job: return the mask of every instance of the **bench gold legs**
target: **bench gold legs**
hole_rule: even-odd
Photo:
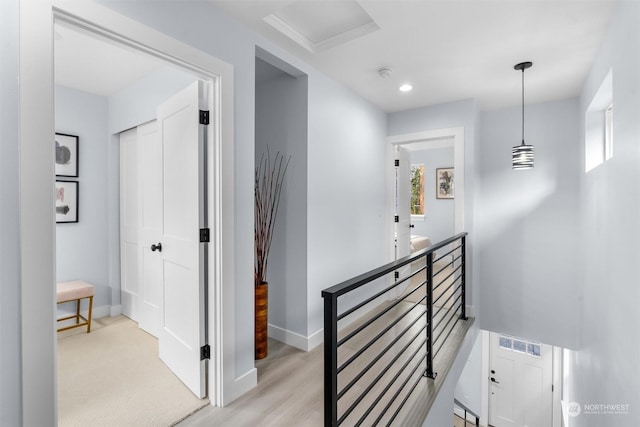
[[[72,325],[67,326],[57,329],[58,332],[87,325],[87,333],[90,333],[91,327],[93,296],[88,296],[90,297],[86,297],[73,300],[63,301],[57,302],[59,304],[72,301],[76,301],[76,313],[74,314],[57,319],[58,322],[64,321],[66,320],[75,319],[76,323]],[[88,317],[85,318],[80,312],[81,300],[83,299],[89,299]]]

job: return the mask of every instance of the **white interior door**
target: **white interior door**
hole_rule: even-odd
[[[162,166],[163,185],[162,190],[163,205],[162,210],[162,236],[159,242],[162,246],[163,303],[159,347],[160,359],[199,397],[206,397],[205,361],[200,358],[200,349],[205,341],[204,319],[205,313],[204,274],[201,268],[201,258],[204,246],[200,242],[200,229],[203,222],[205,201],[202,182],[204,175],[201,153],[204,147],[204,126],[199,124],[199,111],[206,108],[204,82],[197,81],[159,106],[157,112],[157,125],[163,153]]]
[[[132,129],[119,134],[120,150],[120,226],[121,248],[120,252],[121,260],[121,295],[123,314],[135,321],[139,321],[140,281],[140,273],[139,264],[143,251],[139,241],[139,193],[138,180],[139,172],[137,134],[137,129]]]
[[[491,333],[490,360],[489,424],[495,427],[547,427],[553,425],[552,421],[552,365],[553,361],[552,346],[514,337]]]
[[[411,223],[410,206],[411,199],[410,182],[410,167],[411,157],[408,149],[398,146],[396,148],[396,157],[395,200],[395,213],[396,217],[395,228],[395,259],[397,260],[410,254],[410,227]],[[410,272],[412,266],[408,265],[398,272],[401,277],[406,277]],[[403,293],[408,285],[408,281],[395,290],[399,294]]]
[[[160,336],[163,301],[163,258],[161,252],[150,250],[151,246],[162,240],[162,216],[163,206],[162,191],[163,185],[162,162],[162,148],[157,130],[157,123],[155,120],[137,128],[137,142],[138,146],[140,171],[139,177],[140,183],[140,216],[139,239],[140,244],[143,249],[140,259],[140,277],[141,289],[139,301],[140,308],[139,327],[157,338]]]

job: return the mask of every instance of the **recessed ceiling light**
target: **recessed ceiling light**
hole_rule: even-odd
[[[402,92],[408,92],[412,90],[413,88],[413,86],[409,84],[404,84],[398,88]]]

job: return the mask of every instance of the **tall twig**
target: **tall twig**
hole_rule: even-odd
[[[291,157],[284,161],[284,157],[280,152],[276,153],[273,165],[271,161],[269,149],[267,148],[266,157],[264,153],[255,169],[255,215],[254,219],[255,233],[255,244],[256,252],[254,270],[255,285],[257,286],[266,281],[267,268],[269,256],[277,214],[279,207],[283,182]]]

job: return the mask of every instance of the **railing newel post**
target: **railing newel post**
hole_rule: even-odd
[[[461,252],[462,250],[461,259],[461,280],[462,284],[461,289],[461,312],[460,319],[467,320],[466,311],[466,236],[462,236],[461,241]]]
[[[324,402],[324,423],[325,427],[335,427],[338,425],[337,420],[337,323],[337,295],[323,292],[324,304]]]
[[[427,325],[426,326],[426,371],[423,375],[434,380],[437,374],[433,372],[433,342],[432,344],[433,330],[432,328],[433,324],[433,252],[429,252],[426,256],[426,316]]]

